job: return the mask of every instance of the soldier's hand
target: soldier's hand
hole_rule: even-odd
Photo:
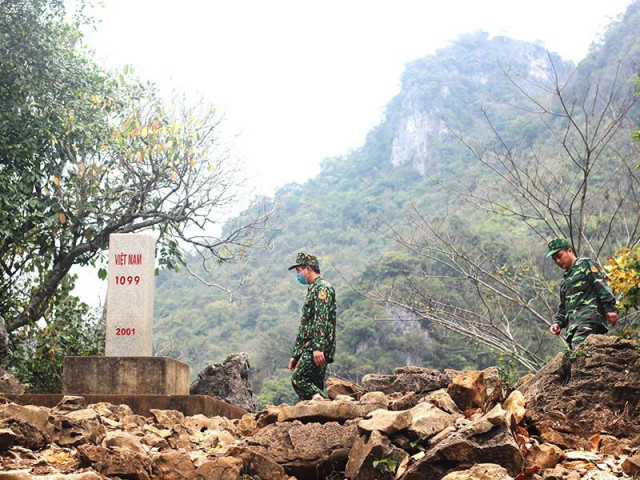
[[[296,359],[292,357],[293,358],[290,358],[288,366],[289,370],[293,371],[294,370],[297,363]]]
[[[550,328],[550,332],[555,335],[559,335],[562,329],[561,328],[557,323],[554,323]]]
[[[315,365],[319,367],[325,366],[326,362],[325,357],[323,352],[321,351],[313,351],[313,356]]]
[[[618,320],[618,317],[617,312],[608,312],[606,315],[606,317],[609,323],[613,326],[615,326]]]

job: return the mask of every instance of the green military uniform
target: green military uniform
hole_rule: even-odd
[[[606,313],[615,312],[616,299],[606,282],[601,268],[593,261],[587,258],[578,258],[570,269],[565,272],[560,288],[560,302],[555,321],[562,329],[567,328],[567,341],[571,349],[582,342],[591,334],[602,334],[608,331]],[[551,248],[555,245],[549,244],[550,255],[560,250]]]
[[[292,356],[296,362],[291,381],[293,388],[302,400],[311,399],[316,393],[326,397],[324,390],[324,378],[327,364],[334,361],[335,347],[336,304],[334,287],[327,281],[318,276],[308,287],[300,324]],[[290,269],[300,266],[313,266],[320,268],[315,256],[299,252],[295,264]],[[313,357],[313,351],[319,351],[323,352],[326,362],[322,367],[315,365]]]

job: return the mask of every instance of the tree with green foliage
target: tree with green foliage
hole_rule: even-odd
[[[11,367],[27,381],[48,392],[59,378],[53,373],[63,355],[84,351],[78,343],[92,336],[86,333],[95,322],[90,318],[80,321],[87,312],[71,295],[74,279],[68,274],[73,265],[98,267],[101,278],[106,278],[104,253],[111,233],[150,232],[157,237],[157,257],[161,267],[177,269],[186,247],[203,259],[221,263],[244,254],[248,249],[265,241],[263,232],[270,213],[255,205],[251,217],[245,215],[233,222],[224,223],[240,197],[243,182],[239,164],[220,143],[220,118],[213,106],[178,98],[163,101],[153,85],[137,80],[127,66],[119,74],[100,67],[82,43],[81,26],[90,21],[84,13],[82,1],[75,13],[67,10],[62,0],[1,0],[0,5],[0,184],[0,313],[0,328],[11,337]],[[90,341],[86,351],[95,352],[99,345]],[[48,351],[51,365],[43,366]]]
[[[616,251],[615,256],[608,257],[608,264],[605,268],[612,291],[619,297],[619,304],[620,308],[626,311],[630,309],[640,309],[640,247],[636,246],[632,248],[624,248]]]
[[[0,197],[0,309],[10,333],[50,316],[59,288],[73,265],[95,265],[111,234],[154,231],[158,238],[159,261],[163,267],[175,267],[181,258],[181,245],[190,245],[206,256],[223,262],[253,245],[267,215],[260,215],[241,225],[227,225],[220,236],[213,235],[238,197],[241,180],[238,166],[218,144],[219,119],[214,108],[199,103],[192,107],[180,100],[169,106],[159,98],[153,86],[130,79],[126,69],[120,76],[100,68],[81,44],[80,23],[85,18],[77,14],[70,23],[61,0],[3,0],[0,16],[0,181],[4,185]]]
[[[263,384],[257,399],[260,408],[264,408],[268,405],[279,405],[283,403],[294,405],[299,401],[297,394],[292,390],[290,376],[287,374],[281,374],[277,375],[273,375],[266,379]],[[279,372],[283,372],[282,368]]]
[[[100,316],[77,298],[68,294],[74,279],[67,276],[56,293],[54,313],[46,322],[31,324],[20,329],[15,333],[14,346],[9,352],[6,362],[11,368],[11,372],[19,378],[29,389],[30,393],[57,393],[61,391],[64,356],[104,355],[105,342],[105,326]]]

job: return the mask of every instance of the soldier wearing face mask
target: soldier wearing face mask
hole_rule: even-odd
[[[333,362],[335,349],[336,304],[334,286],[321,277],[319,263],[315,256],[301,251],[297,256],[295,264],[291,266],[288,270],[296,269],[298,282],[308,287],[299,328],[292,356],[289,362],[289,369],[293,372],[291,382],[294,389],[302,401],[310,399],[317,393],[325,397],[324,388],[324,380],[327,364]]]

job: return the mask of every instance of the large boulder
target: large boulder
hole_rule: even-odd
[[[24,394],[27,389],[27,387],[18,380],[15,376],[11,374],[6,372],[0,366],[0,393],[13,394]]]
[[[241,459],[230,457],[213,457],[200,465],[197,469],[195,478],[198,480],[236,480],[241,477],[243,466],[243,462]]]
[[[363,417],[371,412],[384,406],[383,404],[375,403],[366,403],[351,401],[344,401],[310,400],[301,402],[292,406],[284,406],[279,412],[277,418],[278,422],[284,422],[298,420],[305,423],[314,422],[324,423],[334,421],[342,423],[350,419]]]
[[[342,425],[336,422],[331,422],[323,424],[315,423],[302,424],[298,421],[270,424],[251,437],[245,438],[243,447],[270,458],[277,463],[283,466],[286,472],[300,479],[315,478],[324,478],[330,473],[344,470],[347,462],[349,451],[357,436],[357,426],[353,422]]]
[[[428,439],[448,428],[453,426],[455,417],[452,415],[427,402],[421,402],[409,411],[412,419],[408,431],[412,433],[420,439]]]
[[[119,431],[112,431],[107,433],[101,443],[103,447],[112,448],[117,448],[126,449],[144,456],[147,452],[142,445],[138,437],[127,432]]]
[[[640,441],[640,424],[637,420],[640,414],[640,353],[636,342],[612,336],[592,335],[574,351],[559,354],[519,389],[524,395],[527,407],[525,421],[530,432],[539,435],[542,440],[569,449],[589,449],[589,439],[596,435],[610,435],[637,445]]]
[[[476,464],[483,463],[491,463],[504,467],[510,476],[514,476],[522,471],[524,464],[524,459],[519,446],[512,433],[512,424],[511,415],[497,406],[478,420],[450,435],[427,451],[421,459],[409,467],[402,480],[439,480],[451,471],[469,468]]]
[[[349,453],[349,458],[345,470],[345,475],[347,479],[354,480],[366,480],[380,478],[384,478],[383,471],[376,462],[393,462],[393,465],[399,465],[408,457],[407,453],[391,444],[388,438],[378,431],[374,430],[370,435],[362,435],[357,438]]]
[[[153,476],[153,462],[148,456],[137,453],[127,449],[111,448],[87,444],[84,444],[77,447],[78,457],[82,467],[89,467],[101,474],[108,477],[116,477],[134,480],[150,480]]]
[[[49,414],[47,409],[34,406],[24,406],[10,403],[0,407],[0,448],[7,449],[15,445],[34,450],[38,450],[45,447],[50,443],[53,432],[53,426],[49,421]]]
[[[406,429],[412,424],[412,414],[408,411],[390,411],[383,409],[377,409],[368,414],[366,419],[359,421],[358,426],[361,431],[369,432],[378,431],[387,435]]]
[[[230,354],[224,362],[210,365],[204,368],[190,386],[190,395],[208,395],[219,399],[250,412],[257,412],[257,401],[248,378],[248,372],[250,368],[249,359],[246,353]]]
[[[528,468],[549,469],[553,468],[564,459],[564,452],[558,447],[551,444],[544,443],[539,445],[533,445],[531,449],[527,451],[525,459],[525,466]]]
[[[432,369],[413,366],[402,367],[396,368],[393,375],[375,374],[365,375],[362,380],[362,388],[365,392],[380,391],[388,394],[396,392],[405,393],[410,392],[414,392],[418,394],[426,394],[432,391],[446,388],[458,372],[451,370],[445,370],[443,373],[436,369]]]
[[[456,404],[460,410],[464,411],[471,408],[483,408],[487,398],[487,389],[483,372],[479,371],[462,372],[455,376],[449,384],[446,391]]]
[[[92,409],[87,408],[69,412],[63,415],[56,416],[56,443],[61,446],[66,447],[76,446],[87,443],[98,444],[103,440],[106,434],[106,430],[102,422],[100,415]]]
[[[190,458],[188,453],[180,451],[170,451],[168,452],[161,452],[154,458],[154,470],[156,477],[165,480],[179,480],[195,478],[196,474],[196,469]]]
[[[346,395],[358,399],[362,394],[362,389],[353,382],[335,377],[329,377],[326,382],[327,393],[329,398],[333,400],[337,398],[340,395]]]
[[[252,450],[242,447],[234,446],[229,448],[226,454],[233,458],[240,459],[243,463],[243,469],[246,474],[264,480],[283,480],[287,478],[283,467],[267,457]]]

